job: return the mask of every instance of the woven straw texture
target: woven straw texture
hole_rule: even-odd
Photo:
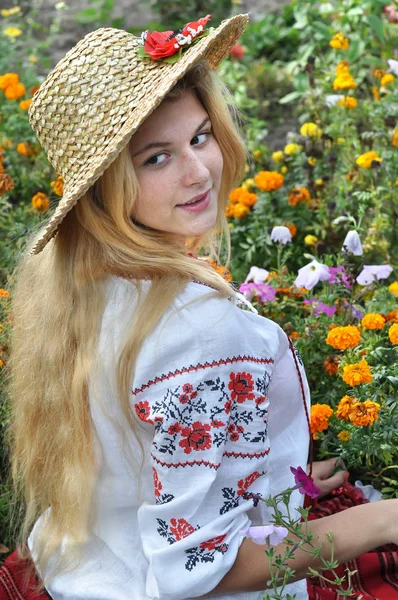
[[[30,254],[38,254],[55,234],[59,225],[66,214],[83,194],[91,187],[127,144],[133,133],[161,102],[177,81],[199,60],[206,59],[213,70],[223,60],[243,31],[248,21],[248,15],[238,15],[223,22],[209,34],[185,50],[177,62],[170,64],[138,56],[139,39],[126,31],[110,28],[101,28],[90,33],[71,49],[48,76],[34,96],[29,111],[30,123],[55,170],[62,175],[64,182],[64,193],[53,214],[39,234],[30,250]]]

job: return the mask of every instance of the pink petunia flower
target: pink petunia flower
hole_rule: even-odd
[[[315,498],[320,495],[321,491],[313,482],[311,478],[305,472],[300,466],[296,468],[290,467],[291,472],[293,473],[296,485],[296,489],[298,489],[301,494],[310,496],[311,498]]]
[[[287,528],[279,526],[271,525],[266,525],[262,526],[254,526],[252,527],[248,526],[247,528],[240,530],[240,534],[247,538],[252,539],[253,542],[260,545],[267,544],[269,543],[271,546],[275,546],[279,545],[288,534]]]

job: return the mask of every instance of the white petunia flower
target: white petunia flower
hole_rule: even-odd
[[[396,76],[398,77],[398,61],[393,59],[389,59],[388,61],[389,67],[389,72],[390,72]]]
[[[299,288],[305,288],[310,290],[320,281],[324,281],[329,279],[330,275],[329,268],[325,265],[319,262],[314,259],[309,264],[302,268],[298,270],[298,275],[294,282],[294,285]]]
[[[362,246],[361,241],[358,234],[355,230],[350,230],[347,234],[343,243],[342,252],[351,252],[354,256],[359,256],[363,255],[363,250]]]
[[[339,101],[340,100],[344,98],[344,95],[327,95],[326,98],[326,102],[325,102],[327,107],[331,107],[337,104]]]
[[[257,283],[261,283],[265,282],[269,274],[267,270],[260,268],[256,266],[252,266],[245,280],[245,283],[252,282]]]
[[[283,245],[292,241],[292,236],[290,231],[288,227],[282,226],[276,226],[272,229],[271,236],[271,241],[280,243]]]
[[[388,278],[393,270],[390,265],[386,264],[387,265],[364,265],[363,269],[356,279],[359,284],[363,286],[368,285],[378,280]]]

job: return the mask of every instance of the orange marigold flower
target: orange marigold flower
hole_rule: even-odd
[[[381,329],[384,327],[385,323],[385,319],[381,314],[375,313],[369,313],[362,318],[361,322],[363,326],[364,327],[368,329],[373,330]]]
[[[297,228],[294,224],[286,222],[284,224],[289,230],[292,236],[293,239],[297,233]]]
[[[26,89],[24,85],[19,82],[13,85],[7,86],[4,92],[5,95],[8,100],[16,100],[20,98],[26,93]]]
[[[338,106],[343,107],[347,109],[352,109],[356,108],[358,103],[356,99],[357,98],[355,98],[351,96],[346,96],[338,101]]]
[[[372,94],[373,92],[374,99],[376,102],[380,101],[380,92],[378,87],[372,87]]]
[[[280,189],[284,183],[284,178],[281,174],[276,171],[260,171],[254,178],[256,184],[259,189],[265,191],[272,191]]]
[[[247,188],[242,186],[234,189],[229,195],[229,199],[232,204],[241,204],[250,207],[254,205],[257,201],[257,195],[253,193],[249,192]]]
[[[370,383],[373,379],[373,377],[369,365],[365,359],[360,359],[362,360],[358,363],[349,364],[344,366],[342,379],[349,385],[352,386],[360,385],[362,383]]]
[[[32,98],[34,94],[40,89],[40,85],[34,85],[36,86],[32,86],[29,93]]]
[[[62,196],[63,194],[64,187],[64,183],[63,179],[61,175],[57,175],[56,179],[55,181],[51,181],[50,184],[54,191],[58,196]]]
[[[389,285],[388,290],[393,294],[398,296],[398,281],[394,281]]]
[[[395,80],[394,74],[388,73],[384,75],[383,75],[380,82],[381,86],[384,86],[394,82]]]
[[[297,331],[293,331],[289,336],[290,338],[295,339],[299,338],[300,336],[300,335]]]
[[[10,294],[9,291],[8,291],[4,289],[0,288],[0,297],[9,297]]]
[[[15,73],[7,73],[5,74],[0,76],[0,89],[5,90],[7,87],[15,85],[19,82],[19,75]]]
[[[391,343],[395,345],[398,344],[398,323],[394,323],[389,329],[388,333]]]
[[[28,156],[33,156],[35,152],[34,149],[30,143],[29,143],[22,142],[18,144],[16,149],[18,153],[25,156],[30,157]]]
[[[49,207],[49,199],[47,195],[46,194],[42,192],[37,192],[32,198],[32,205],[35,211],[39,213],[45,212]]]
[[[345,443],[349,441],[350,439],[350,433],[346,430],[342,430],[338,435],[337,437],[339,438],[341,442]]]
[[[324,360],[323,364],[325,369],[328,373],[328,374],[332,376],[336,375],[338,371],[339,361],[338,357],[334,355],[328,355]]]
[[[305,187],[297,187],[292,189],[289,193],[288,198],[288,204],[294,206],[301,202],[308,201],[310,200],[311,196],[309,190]]]
[[[378,414],[380,409],[380,404],[371,400],[367,400],[363,402],[356,402],[353,406],[349,416],[350,421],[356,426],[365,426],[372,425],[379,418]]]
[[[344,350],[355,347],[359,344],[360,340],[360,333],[357,327],[350,325],[342,327],[334,327],[328,334],[326,339],[326,343],[339,350]]]
[[[20,102],[19,105],[22,110],[28,110],[29,107],[32,101],[31,99],[27,99]]]
[[[375,68],[372,73],[373,75],[376,79],[380,79],[386,74],[384,69],[380,68]]]
[[[1,195],[5,193],[14,189],[14,183],[10,175],[9,175],[5,173],[0,173],[0,195]]]
[[[316,404],[311,407],[311,413],[310,426],[312,435],[315,440],[316,438],[316,434],[327,429],[329,425],[329,420],[333,412],[332,408],[325,404]]]
[[[349,422],[349,416],[353,406],[358,400],[354,397],[350,397],[352,396],[345,395],[340,401],[337,407],[336,412],[336,416],[340,419]]]
[[[396,309],[390,312],[385,316],[386,322],[389,322],[398,323],[398,309]]]

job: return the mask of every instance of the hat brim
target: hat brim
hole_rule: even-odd
[[[83,195],[99,178],[125,147],[134,133],[145,120],[159,105],[178,80],[200,60],[205,59],[214,70],[228,54],[244,30],[250,17],[246,14],[241,14],[224,21],[210,33],[185,50],[177,62],[167,65],[167,69],[163,69],[164,76],[151,94],[146,95],[141,103],[132,110],[127,107],[127,111],[131,111],[123,125],[107,145],[104,156],[99,156],[97,162],[83,181],[67,180],[65,182],[63,195],[54,212],[29,249],[29,254],[33,255],[39,253],[56,233],[59,226],[65,216]],[[150,61],[153,59],[141,59]]]

